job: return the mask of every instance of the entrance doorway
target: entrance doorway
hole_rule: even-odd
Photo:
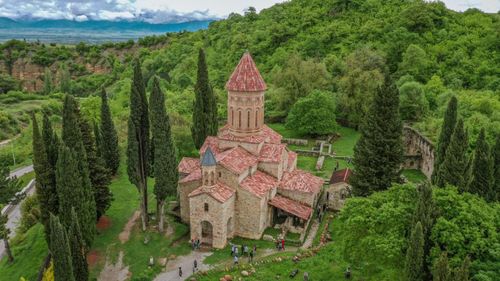
[[[213,228],[211,223],[207,221],[203,221],[201,222],[202,232],[202,237],[201,241],[202,243],[207,245],[212,246],[213,238]]]

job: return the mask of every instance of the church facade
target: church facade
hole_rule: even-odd
[[[297,154],[287,148],[286,144],[281,143],[282,136],[264,124],[264,94],[267,87],[248,51],[243,56],[226,84],[228,93],[227,108],[228,113],[226,125],[219,129],[217,136],[208,136],[200,150],[200,158],[183,158],[178,167],[180,178],[178,185],[178,192],[181,220],[190,225],[192,239],[199,239],[205,244],[222,249],[230,238],[237,236],[253,239],[260,239],[266,228],[278,224],[292,232],[300,232],[305,230],[310,220],[324,182],[323,179],[296,168]]]

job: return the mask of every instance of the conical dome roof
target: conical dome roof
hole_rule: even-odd
[[[226,88],[228,91],[247,92],[256,92],[263,91],[267,89],[267,87],[256,66],[249,52],[245,52],[232,74],[230,78],[226,84]]]
[[[201,166],[215,166],[216,164],[216,160],[210,147],[208,147],[205,152],[202,159],[201,164]]]

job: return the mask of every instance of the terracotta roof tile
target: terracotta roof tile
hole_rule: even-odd
[[[180,180],[179,179],[179,183],[185,183],[198,180],[201,180],[202,176],[201,171],[201,169],[196,169],[193,171],[188,175]]]
[[[239,174],[249,167],[257,164],[258,162],[257,157],[248,152],[244,149],[238,146],[223,152],[216,156],[217,162],[221,165],[233,172]]]
[[[281,189],[298,191],[302,192],[313,193],[318,193],[320,190],[324,182],[324,180],[309,173],[298,169],[293,170],[295,171],[289,172],[284,173],[280,183],[280,187]]]
[[[292,167],[293,163],[297,157],[297,153],[293,151],[288,151],[288,167],[289,171],[292,171],[290,167]]]
[[[240,184],[241,187],[249,191],[259,197],[261,197],[267,192],[278,185],[278,182],[276,178],[272,176],[260,171],[256,171],[254,174],[244,179]]]
[[[178,166],[178,171],[181,173],[188,174],[195,170],[200,168],[200,160],[197,158],[183,157]]]
[[[204,144],[202,146],[199,151],[200,155],[203,155],[208,147],[210,147],[214,155],[216,155],[221,152],[220,151],[218,143],[219,143],[219,139],[217,137],[209,136],[205,139],[205,140]]]
[[[311,216],[312,212],[312,208],[309,207],[301,203],[279,195],[276,195],[273,199],[269,201],[269,204],[286,212],[294,215],[305,220],[308,220]]]
[[[267,126],[263,124],[262,130],[258,133],[248,136],[240,137],[242,136],[236,136],[230,129],[230,125],[226,124],[225,126],[219,129],[218,137],[224,140],[237,141],[249,143],[261,143],[263,142],[275,144],[281,144],[282,136]]]
[[[282,137],[281,135],[266,125],[263,125],[262,129],[262,133],[269,139],[266,142],[270,143],[279,144],[281,143]]]
[[[266,162],[274,162],[272,163],[280,162],[284,150],[286,146],[286,144],[264,144],[260,152],[259,157],[259,161]]]
[[[230,91],[247,92],[265,91],[267,87],[258,70],[251,56],[248,52],[245,52],[239,62],[226,84],[226,89]]]
[[[226,185],[220,182],[218,182],[213,186],[201,186],[191,192],[188,196],[189,197],[193,197],[202,194],[207,194],[209,195],[216,200],[220,202],[225,202],[229,199],[234,195],[235,191]]]
[[[333,172],[331,177],[330,180],[330,184],[333,184],[342,182],[349,183],[349,179],[352,174],[352,170],[348,168],[344,168],[346,169],[343,169]]]

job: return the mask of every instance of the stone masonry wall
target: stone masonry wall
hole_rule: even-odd
[[[236,227],[236,235],[246,238],[255,239],[260,239],[262,233],[264,229],[262,228],[261,217],[262,212],[266,212],[268,210],[263,210],[262,208],[264,199],[263,198],[259,198],[243,189],[238,188],[236,211],[237,222]],[[264,202],[267,204],[267,201]]]
[[[199,181],[194,181],[186,183],[179,183],[178,191],[179,201],[180,206],[181,220],[185,223],[189,223],[190,219],[190,214],[189,199],[188,195],[195,189],[201,185],[201,181],[197,180]]]
[[[317,195],[312,193],[308,193],[297,191],[278,189],[278,193],[284,196],[297,201],[301,202],[310,206],[314,206],[316,202],[315,203]]]
[[[405,162],[402,167],[409,168],[413,168],[417,167],[428,177],[426,178],[430,178],[432,174],[434,165],[434,152],[435,148],[431,141],[421,134],[415,129],[408,126],[404,126],[403,131],[405,155]]]

